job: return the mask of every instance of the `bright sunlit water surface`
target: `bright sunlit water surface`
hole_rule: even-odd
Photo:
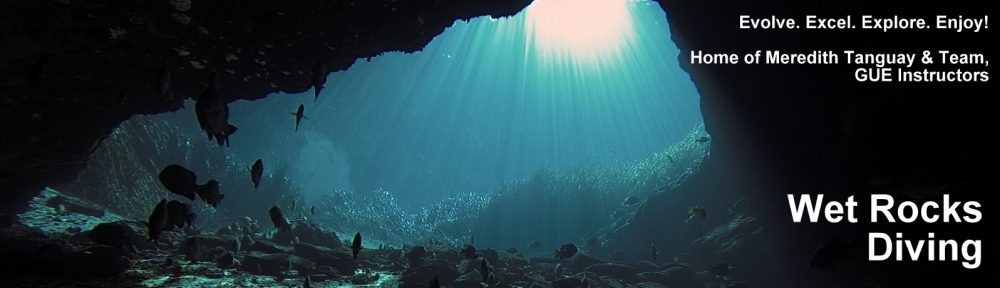
[[[680,69],[663,11],[652,2],[607,0],[539,0],[515,16],[498,19],[483,17],[455,24],[433,40],[423,51],[411,54],[393,52],[356,63],[346,71],[330,74],[318,102],[314,102],[311,90],[301,94],[273,96],[253,102],[241,101],[231,104],[233,122],[241,127],[228,151],[247,162],[263,157],[269,168],[288,167],[295,182],[302,186],[308,198],[340,188],[366,192],[382,189],[392,192],[402,207],[416,208],[457,193],[487,193],[501,185],[529,177],[541,167],[566,170],[584,163],[640,160],[679,140],[701,121],[697,94],[687,74]],[[294,119],[287,113],[293,111],[302,102],[308,118],[297,133],[293,133]]]

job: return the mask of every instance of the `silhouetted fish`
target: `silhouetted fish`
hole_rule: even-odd
[[[229,145],[228,137],[236,132],[237,127],[228,123],[229,109],[226,101],[218,95],[215,84],[211,84],[202,94],[198,96],[195,106],[196,115],[199,125],[206,134],[210,140],[215,139],[219,146],[225,145]]]
[[[488,261],[484,258],[482,258],[480,262],[481,263],[480,267],[480,271],[483,281],[489,283],[488,279],[489,280],[491,275]]]
[[[362,240],[360,232],[358,232],[354,237],[351,249],[352,249],[353,260],[354,259],[356,260],[359,253],[362,248]]]
[[[317,207],[313,206],[312,206],[310,210],[311,211],[311,215],[315,215],[315,210],[316,212],[315,208]]]
[[[150,215],[146,224],[148,231],[148,241],[153,241],[154,243],[158,243],[158,237],[167,226],[168,225],[167,210],[167,199],[162,199],[155,207]]]
[[[270,218],[275,227],[280,231],[290,231],[291,229],[290,225],[287,220],[284,216],[280,208],[275,205],[269,211]]]
[[[204,186],[203,184],[204,189],[197,190],[197,193],[200,198],[214,208],[217,208],[218,205],[224,197],[225,195],[220,193],[219,188],[219,183],[214,179],[208,181]]]
[[[702,220],[706,218],[707,214],[707,212],[705,208],[699,205],[696,205],[689,207],[688,212],[689,216],[688,221],[693,220]]]
[[[309,275],[305,275],[305,278],[303,286],[305,288],[311,288],[311,279]]]
[[[539,248],[540,246],[540,241],[538,240],[532,240],[532,241],[528,243],[528,248],[535,249]]]
[[[255,190],[259,186],[263,171],[262,159],[258,159],[251,165],[250,170],[251,180],[254,185]]]
[[[625,198],[624,203],[626,205],[633,205],[639,203],[639,198],[635,196],[629,196]]]
[[[317,101],[321,91],[324,87],[324,84],[326,79],[325,68],[324,64],[322,60],[318,60],[313,64],[312,79],[312,83],[314,87],[314,101]]]
[[[654,261],[654,263],[657,259],[657,255],[659,254],[659,252],[655,245],[651,243],[650,248],[650,253],[652,261]]]
[[[576,255],[578,251],[577,245],[570,243],[566,244],[562,245],[559,249],[555,250],[555,258],[558,260],[567,259],[572,257]]]
[[[706,136],[702,136],[696,140],[697,143],[702,144],[706,143],[710,141],[710,138]]]
[[[305,116],[304,111],[304,105],[302,104],[301,103],[296,112],[291,112],[290,114],[295,116],[296,118],[296,122],[295,131],[297,132],[299,126],[302,119],[307,119],[309,118]]]
[[[167,212],[168,224],[165,230],[170,230],[171,227],[184,228],[185,224],[190,225],[193,221],[196,214],[191,212],[191,206],[176,200],[172,200],[166,204]]]
[[[179,165],[172,164],[162,169],[158,177],[162,185],[169,191],[173,193],[187,198],[192,201],[195,200],[195,195],[211,195],[213,191],[204,191],[215,189],[217,194],[217,183],[213,184],[216,180],[211,180],[204,185],[198,185],[195,173]],[[207,203],[209,199],[203,198]]]

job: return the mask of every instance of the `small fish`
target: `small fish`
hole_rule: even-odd
[[[689,207],[688,212],[689,216],[688,221],[695,220],[702,220],[706,218],[707,214],[706,209],[703,207],[699,205],[696,205]]]
[[[488,283],[491,275],[490,274],[490,270],[488,261],[484,258],[482,258],[480,262],[481,263],[480,267],[480,271],[483,281]]]
[[[169,230],[174,227],[182,229],[184,228],[185,224],[190,225],[193,221],[196,215],[191,212],[191,206],[176,200],[172,200],[166,204],[168,223],[165,230]]]
[[[255,190],[259,186],[263,171],[262,159],[258,159],[251,165],[250,170],[251,180],[254,185]]]
[[[359,232],[357,233],[356,233],[353,239],[352,247],[351,247],[354,260],[356,260],[359,253],[362,248],[362,238],[360,232]]]
[[[471,245],[475,245],[475,239],[474,235],[470,235],[470,243]]]
[[[153,241],[154,243],[158,243],[158,236],[164,231],[168,224],[167,211],[167,199],[162,199],[155,207],[151,213],[146,223],[145,223],[148,229],[148,241]]]
[[[297,132],[299,126],[302,119],[308,119],[304,113],[304,105],[302,104],[301,103],[296,112],[291,112],[290,114],[295,116],[296,118],[296,122],[295,131]]]
[[[216,208],[223,198],[226,195],[219,192],[219,182],[213,179],[207,182],[204,186],[204,189],[197,190],[199,197],[214,208]]]
[[[655,245],[651,243],[650,248],[650,253],[652,261],[657,261],[657,256],[659,253],[659,252]]]
[[[317,101],[321,91],[324,87],[326,79],[325,68],[324,64],[322,60],[318,60],[313,64],[312,79],[312,83],[314,87],[314,101]]]
[[[427,287],[430,288],[439,288],[441,287],[438,276],[436,275],[430,280]]]
[[[706,136],[702,136],[696,140],[697,143],[702,144],[706,143],[710,141],[710,138]]]
[[[624,203],[626,205],[633,205],[639,203],[639,198],[635,196],[629,196],[625,198]]]
[[[528,243],[528,248],[535,249],[539,248],[540,246],[540,241],[538,240],[532,240],[532,241]]]
[[[314,209],[317,207],[313,206],[312,206],[310,210],[311,214],[311,215],[315,215],[316,211],[315,213],[316,210]]]
[[[578,250],[577,246],[571,242],[566,244],[562,245],[559,249],[555,250],[555,259],[559,260],[571,258],[577,254]]]
[[[275,227],[280,231],[290,231],[291,229],[290,225],[287,220],[284,216],[280,208],[275,205],[270,208],[269,212],[270,218]]]
[[[311,288],[311,280],[309,276],[310,275],[305,275],[305,278],[303,286],[305,288]]]

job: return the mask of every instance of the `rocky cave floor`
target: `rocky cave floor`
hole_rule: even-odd
[[[306,287],[428,287],[434,276],[445,287],[697,287],[750,287],[745,283],[731,280],[717,273],[697,270],[676,260],[661,263],[616,261],[610,262],[580,252],[571,258],[559,260],[548,257],[526,257],[514,248],[498,250],[489,248],[471,252],[466,248],[432,242],[425,246],[395,247],[380,244],[376,247],[362,249],[357,259],[352,259],[349,243],[343,243],[337,234],[324,231],[309,223],[298,223],[291,232],[268,233],[264,226],[249,219],[209,233],[186,228],[163,232],[158,243],[147,241],[145,223],[108,212],[94,204],[47,189],[32,201],[30,210],[15,217],[5,217],[0,238],[0,275],[0,287]],[[484,260],[488,263],[487,281],[480,271]]]

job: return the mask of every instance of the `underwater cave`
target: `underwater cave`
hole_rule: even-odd
[[[855,1],[836,6],[780,0],[761,5],[752,1],[524,0],[230,1],[40,1],[0,3],[0,90],[3,139],[0,143],[0,287],[87,285],[101,287],[652,287],[858,287],[876,281],[883,287],[911,287],[931,276],[909,277],[915,271],[942,267],[859,265],[847,270],[817,269],[817,251],[854,240],[858,228],[829,225],[798,226],[787,222],[784,194],[818,191],[838,196],[858,191],[869,193],[971,193],[983,173],[968,165],[993,151],[983,143],[956,141],[954,135],[973,135],[987,128],[990,105],[966,98],[942,102],[932,96],[954,93],[985,94],[986,86],[891,88],[827,81],[848,68],[803,66],[691,65],[688,50],[802,49],[815,46],[899,47],[925,40],[910,34],[853,36],[794,32],[750,34],[732,28],[739,14],[894,9],[926,14],[923,6]],[[981,43],[956,36],[941,36],[954,47],[975,47]],[[944,233],[981,235],[980,231],[953,229]],[[927,120],[929,114],[951,116]]]

